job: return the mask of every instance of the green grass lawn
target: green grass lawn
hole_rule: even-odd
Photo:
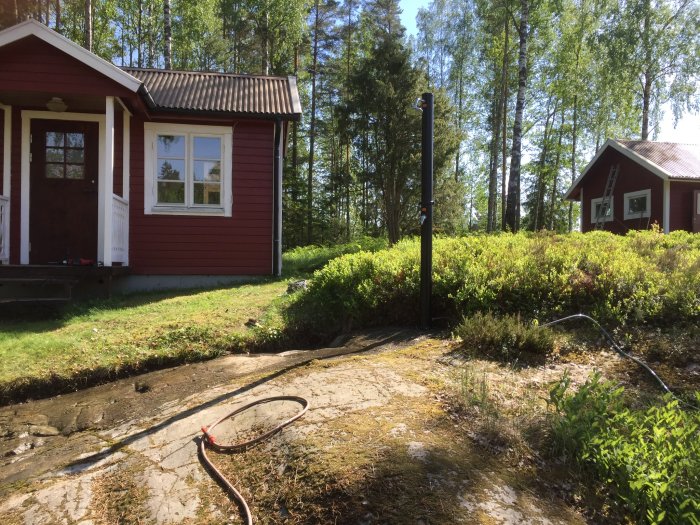
[[[153,368],[165,364],[190,361],[211,357],[233,350],[244,350],[273,338],[281,321],[276,307],[282,303],[287,282],[266,280],[217,290],[156,293],[119,297],[109,301],[73,305],[61,312],[44,311],[39,313],[28,311],[30,319],[15,314],[11,320],[0,320],[0,392],[6,392],[29,382],[46,382],[85,377],[97,370],[106,378],[127,370],[137,371],[142,368]],[[245,325],[250,318],[258,320],[258,326],[252,328]]]
[[[284,276],[283,280],[270,278],[251,283],[213,290],[172,291],[117,297],[108,301],[72,304],[62,311],[27,309],[0,311],[0,404],[37,396],[72,390],[130,374],[182,363],[206,359],[234,351],[253,351],[278,349],[284,341],[284,322],[281,313],[290,298],[285,293],[289,280],[306,277],[335,257],[364,250],[375,251],[386,246],[386,240],[364,238],[350,243],[333,246],[313,246],[294,249],[284,254]],[[256,320],[252,327],[245,325],[251,318]]]

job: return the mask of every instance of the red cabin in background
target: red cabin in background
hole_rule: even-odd
[[[581,202],[581,231],[586,232],[597,228],[623,234],[630,230],[647,229],[656,223],[666,233],[676,230],[700,232],[700,146],[696,145],[643,141],[633,141],[609,139],[597,153],[565,195],[564,199]],[[606,206],[604,200],[606,185],[613,187]],[[617,175],[613,186],[614,173],[617,168]]]
[[[0,33],[0,264],[31,267],[90,266],[97,268],[127,267],[131,280],[149,288],[148,281],[185,285],[205,284],[208,278],[279,274],[281,270],[281,200],[282,160],[289,122],[300,118],[301,110],[295,78],[119,68],[107,62],[36,21],[28,20]]]

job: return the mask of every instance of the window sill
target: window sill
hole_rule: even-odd
[[[226,213],[223,208],[198,208],[194,207],[190,208],[158,206],[146,211],[146,215],[165,215],[188,216],[214,216],[229,217],[232,215]]]

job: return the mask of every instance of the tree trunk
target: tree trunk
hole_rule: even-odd
[[[92,9],[92,0],[85,0],[84,8],[85,24],[84,46],[88,51],[92,52],[93,48],[93,42]]]
[[[165,69],[172,69],[172,48],[171,25],[171,11],[170,0],[164,0],[163,3],[164,25],[164,61]]]
[[[56,15],[55,20],[55,30],[60,33],[61,29],[61,1],[59,0],[55,0],[55,11]]]
[[[143,0],[139,0],[138,5],[137,30],[137,58],[138,56],[137,65],[139,68],[143,68]]]
[[[490,156],[489,165],[489,174],[487,220],[486,229],[488,233],[495,231],[496,225],[497,210],[498,178],[498,161],[500,137],[500,102],[497,95],[499,87],[496,81],[494,84],[494,93],[492,99],[490,120],[492,129],[492,136],[489,151]]]
[[[316,91],[318,56],[319,11],[319,0],[315,0],[315,10],[314,25],[313,44],[312,67],[311,73],[312,77],[311,104],[311,110],[309,130],[309,154],[307,184],[307,244],[312,244],[312,220],[313,184],[313,169],[316,125]]]
[[[506,191],[507,183],[507,130],[508,86],[508,57],[509,35],[509,16],[504,16],[504,44],[502,68],[502,90],[501,101],[502,107],[501,111],[502,125],[501,136],[502,134],[502,145],[501,157],[502,161],[501,188],[501,228],[505,230]]]
[[[653,76],[650,68],[652,59],[651,54],[651,44],[650,40],[651,24],[651,9],[650,0],[645,0],[644,5],[644,31],[642,40],[645,48],[645,64],[643,84],[642,105],[642,121],[641,140],[646,141],[649,136],[649,116],[651,101],[651,93],[653,81]]]
[[[549,229],[554,231],[554,225],[555,213],[557,202],[558,177],[561,164],[561,148],[566,111],[563,109],[561,113],[561,119],[558,136],[558,142],[556,155],[554,175],[552,183],[552,187],[549,210]]]
[[[513,232],[518,232],[520,225],[520,189],[522,134],[522,124],[525,102],[525,96],[527,81],[527,44],[529,33],[528,19],[529,15],[529,0],[521,0],[521,13],[519,30],[518,87],[513,129],[513,136],[510,171],[509,176],[506,212],[506,226]]]
[[[574,96],[573,118],[572,133],[572,145],[571,168],[571,182],[574,183],[576,179],[576,158],[577,136],[577,123],[578,97],[576,93]],[[569,202],[568,219],[568,230],[569,232],[573,231],[573,202]],[[598,148],[596,145],[596,153]]]
[[[460,164],[461,147],[462,139],[461,141],[462,125],[463,103],[463,58],[459,65],[458,90],[458,102],[457,115],[458,117],[457,128],[460,135],[460,138],[455,157],[455,182],[459,184]]]
[[[546,190],[546,178],[547,172],[546,168],[547,162],[547,156],[549,152],[549,144],[551,132],[554,124],[554,120],[557,109],[556,103],[553,111],[549,113],[549,106],[551,102],[551,96],[547,106],[547,115],[543,138],[543,144],[538,165],[538,179],[536,185],[534,216],[532,222],[532,231],[539,231],[540,225],[544,226],[545,221],[544,202],[544,197]]]

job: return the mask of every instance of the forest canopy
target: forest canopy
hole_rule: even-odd
[[[700,110],[700,3],[691,0],[434,0],[417,14],[418,34],[408,37],[400,21],[399,1],[395,0],[15,0],[0,1],[0,29],[32,17],[119,66],[298,76],[304,116],[291,126],[284,182],[284,241],[286,246],[331,243],[367,235],[388,237],[391,242],[418,231],[420,160],[420,115],[414,108],[416,98],[427,89],[436,93],[435,222],[438,232],[539,230],[570,231],[577,225],[578,208],[561,197],[590,157],[607,138],[655,139],[663,111],[672,111],[675,118]]]

